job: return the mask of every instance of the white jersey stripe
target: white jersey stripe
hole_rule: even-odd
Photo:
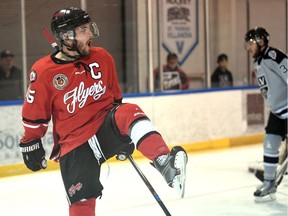
[[[41,126],[48,127],[48,124],[44,124],[32,125],[25,123],[22,121],[23,126],[34,129],[41,127]]]

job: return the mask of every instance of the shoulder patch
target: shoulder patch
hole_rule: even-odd
[[[277,58],[277,53],[273,50],[272,50],[268,52],[268,56],[274,60]]]
[[[270,47],[268,52],[262,57],[265,59],[270,59],[278,63],[279,64],[283,59],[287,58],[286,54],[285,54],[279,50],[275,48]]]
[[[29,77],[30,83],[35,82],[37,78],[37,74],[35,70],[32,70],[30,73]]]

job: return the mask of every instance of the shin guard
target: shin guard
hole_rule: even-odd
[[[267,180],[273,180],[275,179],[275,175],[278,164],[279,158],[279,150],[278,152],[279,147],[281,144],[282,137],[278,135],[270,134],[266,134],[264,140],[264,179]]]

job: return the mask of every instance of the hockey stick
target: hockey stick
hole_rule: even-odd
[[[53,37],[50,33],[47,28],[44,28],[42,31],[43,34],[47,40],[53,48],[54,49],[57,51],[59,51],[59,48],[56,42]]]
[[[283,178],[284,174],[285,174],[287,169],[288,158],[287,156],[284,162],[283,162],[279,170],[278,172],[277,170],[276,178],[276,182],[277,186],[280,184]]]
[[[126,160],[127,157],[131,163],[143,181],[149,190],[166,215],[167,216],[171,216],[170,212],[168,210],[164,204],[155,190],[146,177],[140,169],[133,158],[132,155],[125,153],[120,152],[122,153],[118,154],[116,158],[119,160],[123,161]]]

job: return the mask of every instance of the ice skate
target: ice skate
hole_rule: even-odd
[[[260,202],[271,201],[276,199],[276,194],[275,194],[277,190],[276,181],[274,180],[270,181],[264,180],[263,184],[257,188],[257,189],[254,193],[255,198],[255,202]]]
[[[175,146],[168,155],[163,155],[159,157],[155,160],[154,164],[156,168],[163,176],[167,183],[170,187],[175,188],[181,197],[182,199],[184,196],[185,189],[186,171],[186,166],[188,159],[186,151],[181,147],[179,146]]]

